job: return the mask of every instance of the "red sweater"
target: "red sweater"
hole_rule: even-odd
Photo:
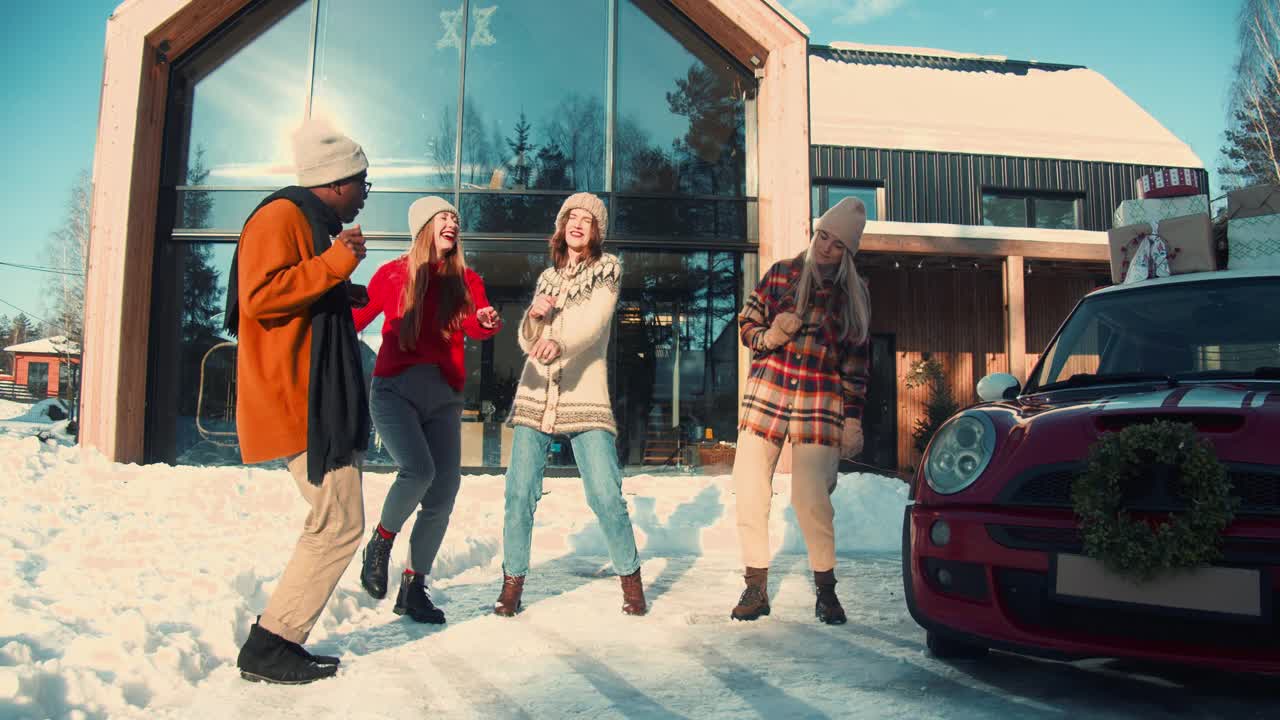
[[[407,257],[400,257],[381,266],[374,274],[368,286],[370,301],[365,307],[352,309],[357,330],[364,330],[380,313],[386,316],[382,331],[383,339],[377,355],[373,375],[381,377],[395,376],[416,364],[434,364],[440,368],[442,376],[454,390],[461,391],[465,381],[464,334],[476,340],[485,340],[494,336],[501,328],[501,323],[491,329],[484,328],[477,319],[475,310],[465,316],[461,325],[462,332],[454,332],[448,341],[440,333],[429,329],[435,322],[440,284],[432,281],[428,285],[423,311],[420,315],[423,321],[415,351],[401,350],[399,332],[402,319],[401,301],[408,278]],[[468,268],[464,278],[476,310],[490,306],[481,277]],[[433,268],[432,277],[437,277]]]

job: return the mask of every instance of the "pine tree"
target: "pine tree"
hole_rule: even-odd
[[[530,141],[531,127],[523,110],[514,128],[514,137],[506,139],[506,143],[511,150],[512,158],[506,165],[511,174],[510,178],[511,186],[517,189],[524,189],[530,187],[533,168],[531,160],[536,148]]]
[[[36,327],[29,317],[24,313],[20,313],[12,319],[11,340],[11,344],[21,344],[36,339]]]

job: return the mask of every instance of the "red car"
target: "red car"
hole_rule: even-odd
[[[902,553],[905,594],[911,615],[927,632],[928,646],[939,657],[976,656],[993,648],[1053,658],[1120,657],[1210,666],[1224,670],[1280,674],[1280,627],[1274,603],[1280,598],[1280,311],[1280,271],[1225,271],[1182,275],[1096,290],[1077,304],[1030,374],[1025,389],[1007,373],[988,376],[977,385],[981,402],[954,415],[934,434],[916,475],[904,520]],[[1102,434],[1157,419],[1189,422],[1212,443],[1241,501],[1233,521],[1222,533],[1222,561],[1183,576],[1180,583],[1133,584],[1086,556],[1071,498],[1071,481],[1084,472],[1090,447]],[[1128,509],[1137,513],[1186,512],[1187,505],[1172,481],[1146,478],[1146,489],[1127,496]]]

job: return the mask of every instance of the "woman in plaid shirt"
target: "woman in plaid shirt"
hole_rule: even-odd
[[[815,614],[825,624],[843,624],[847,618],[835,594],[833,508],[829,496],[836,486],[839,459],[859,454],[863,445],[861,418],[868,378],[869,295],[853,263],[866,222],[866,207],[856,198],[844,198],[817,221],[810,247],[800,256],[774,264],[761,280],[738,315],[742,342],[752,353],[751,369],[744,396],[733,475],[746,587],[731,615],[734,619],[753,620],[770,612],[767,590],[769,553],[768,521],[772,496],[772,477],[785,439],[790,439],[793,453],[792,502],[807,548],[817,590]]]

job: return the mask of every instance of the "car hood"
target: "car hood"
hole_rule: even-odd
[[[1220,460],[1232,464],[1280,466],[1280,387],[1275,383],[1194,383],[1171,388],[1104,389],[1096,388],[1027,395],[1016,400],[976,405],[967,411],[988,414],[996,428],[996,450],[987,468],[965,501],[980,501],[994,498],[1006,482],[1022,473],[1049,465],[1083,468],[1091,448],[1103,434],[1157,419],[1190,423],[1213,445]]]

